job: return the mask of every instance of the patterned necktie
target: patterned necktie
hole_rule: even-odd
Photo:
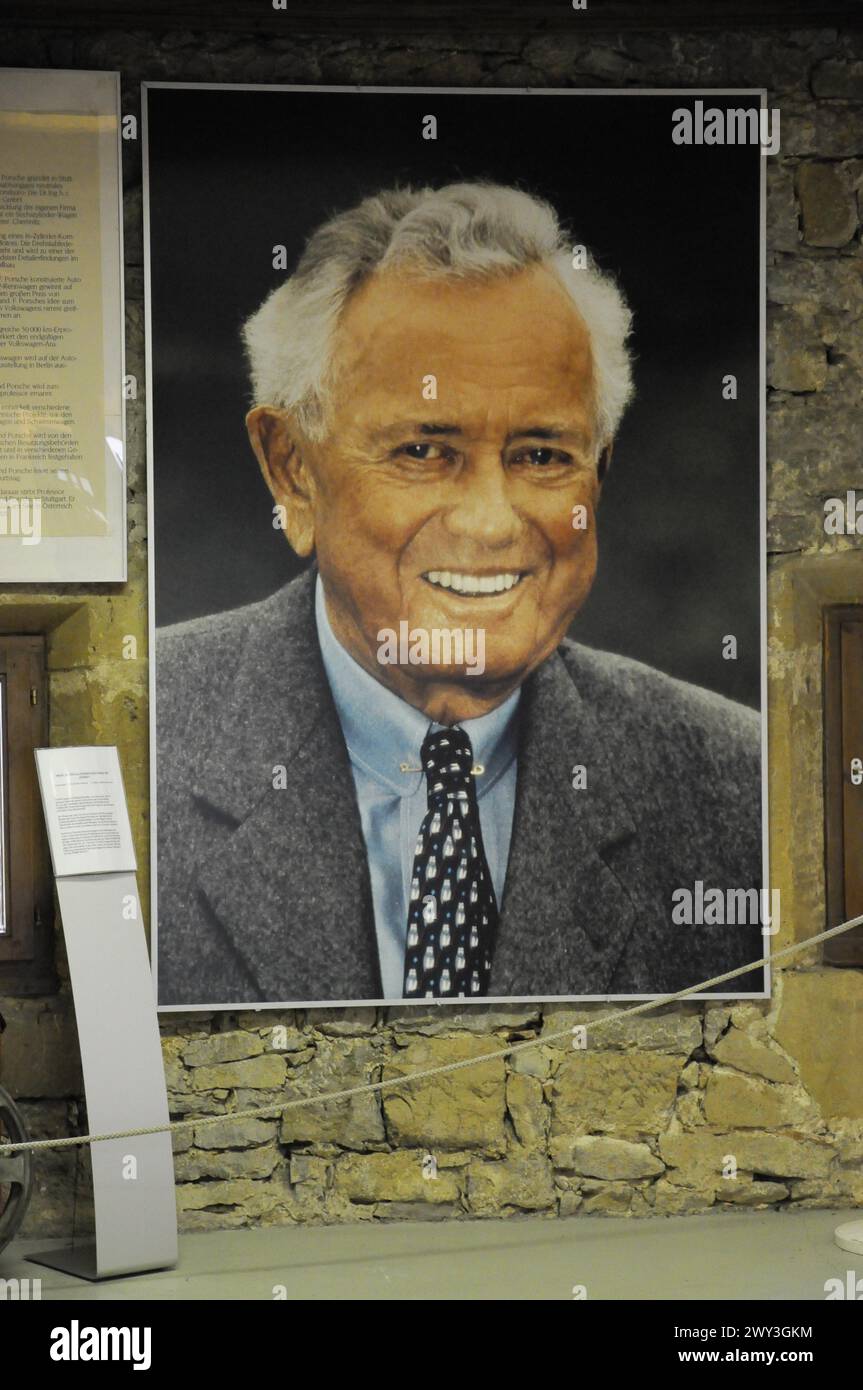
[[[473,774],[473,755],[470,739],[462,729],[454,727],[427,734],[422,746],[421,759],[428,785],[428,809],[418,833],[413,868],[408,916],[403,997],[474,997],[487,995],[498,912],[492,881],[483,846]]]

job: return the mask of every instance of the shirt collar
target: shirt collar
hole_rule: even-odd
[[[351,760],[392,791],[403,796],[413,795],[423,780],[419,752],[428,730],[440,727],[365,671],[338,641],[332,629],[327,612],[321,576],[316,579],[315,609],[317,630],[322,657]],[[516,690],[500,705],[486,715],[459,723],[471,739],[475,763],[483,766],[485,772],[477,777],[477,794],[480,799],[500,777],[516,756],[517,712],[521,690]],[[411,772],[401,771],[402,765],[412,768]]]

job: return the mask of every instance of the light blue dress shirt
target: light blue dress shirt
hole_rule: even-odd
[[[316,586],[316,620],[321,653],[349,753],[367,852],[384,998],[402,998],[409,891],[417,834],[427,809],[427,783],[420,765],[420,750],[428,730],[440,727],[377,681],[356,662],[334,636],[328,617],[320,576]],[[471,741],[475,762],[485,767],[476,782],[482,836],[497,901],[501,902],[509,853],[515,798],[517,763],[517,711],[520,693],[518,689],[490,714],[460,722]],[[416,771],[401,772],[401,763]]]

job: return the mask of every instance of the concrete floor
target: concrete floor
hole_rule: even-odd
[[[786,1299],[824,1301],[827,1278],[863,1277],[863,1257],[839,1249],[832,1241],[834,1226],[861,1216],[859,1211],[804,1210],[783,1212],[736,1212],[702,1216],[635,1220],[596,1217],[429,1223],[371,1223],[331,1227],[287,1227],[182,1235],[179,1265],[173,1270],[91,1284],[25,1261],[25,1254],[64,1244],[39,1238],[16,1242],[0,1255],[0,1278],[42,1278],[42,1300],[273,1300],[275,1286],[284,1285],[288,1299],[357,1300],[449,1299],[572,1300],[574,1285],[585,1285],[589,1300]]]

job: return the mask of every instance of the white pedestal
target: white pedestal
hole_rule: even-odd
[[[862,1219],[840,1225],[834,1232],[834,1240],[837,1245],[844,1250],[863,1255],[863,1219]]]

